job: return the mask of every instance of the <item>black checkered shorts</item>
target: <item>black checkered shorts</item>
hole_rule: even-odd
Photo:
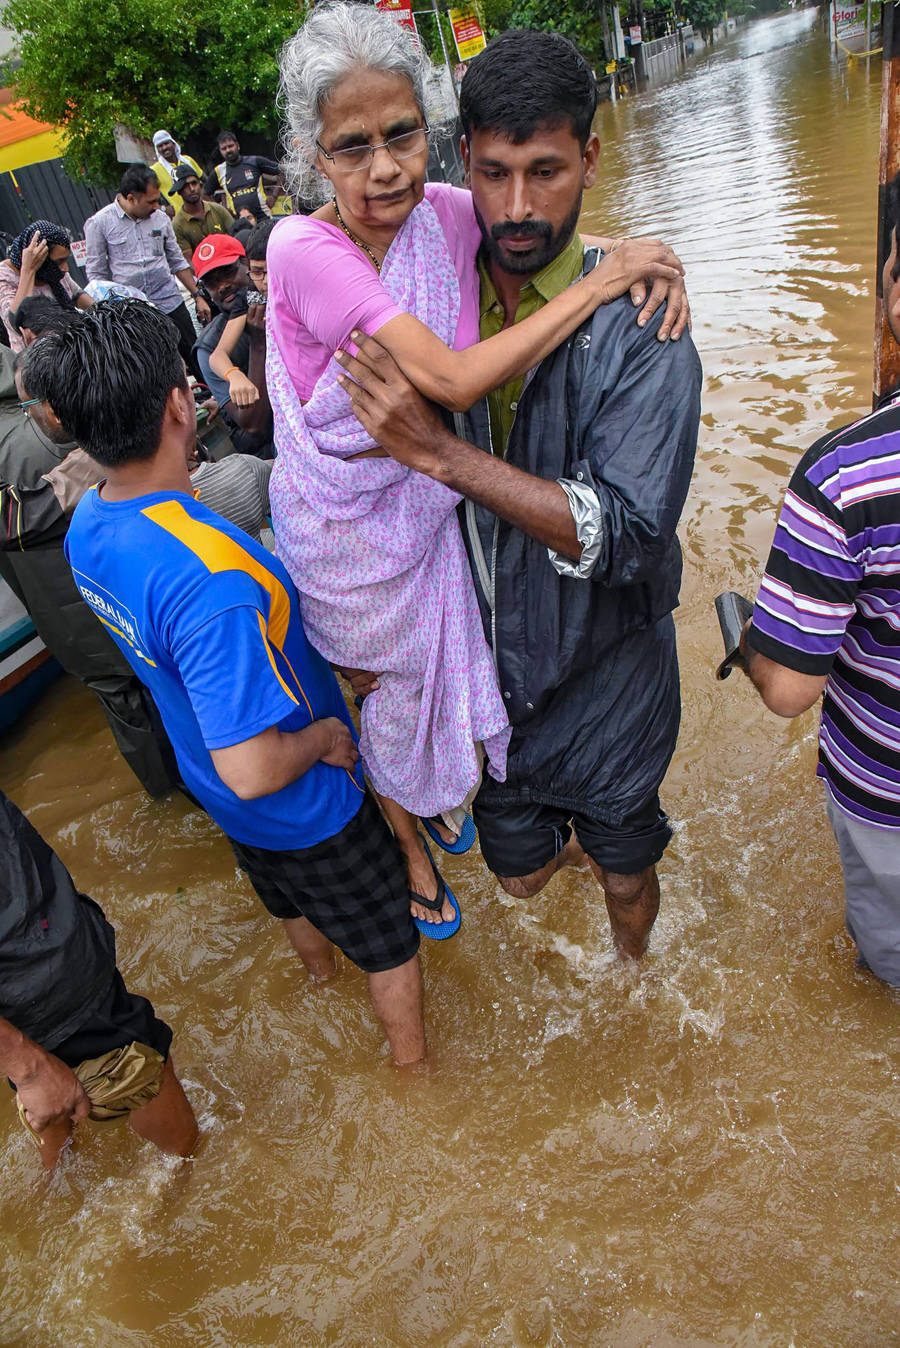
[[[230,841],[238,861],[267,910],[277,919],[306,918],[364,972],[384,972],[408,962],[418,951],[420,936],[411,918],[406,869],[402,854],[373,797],[367,790],[358,813],[342,831],[320,843],[305,849],[275,851]]]

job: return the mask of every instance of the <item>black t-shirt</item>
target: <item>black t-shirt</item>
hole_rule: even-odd
[[[0,791],[0,1015],[48,1051],[70,1036],[89,1018],[109,988],[115,973],[115,934],[97,904],[76,889],[64,865],[15,805]]]
[[[213,372],[209,364],[209,357],[216,348],[229,319],[247,311],[245,298],[242,307],[238,302],[230,312],[221,312],[215,316],[207,326],[203,328],[194,345],[202,377],[221,407],[229,400],[228,387],[227,382]],[[245,331],[240,335],[231,355],[232,363],[246,375],[249,369],[249,340]]]
[[[203,329],[194,346],[202,377],[219,404],[222,416],[228,426],[236,451],[265,459],[273,457],[274,450],[271,429],[265,434],[259,434],[242,429],[230,414],[230,394],[227,382],[213,372],[209,363],[210,356],[218,344],[227,321],[247,309],[236,307],[229,313],[220,313]],[[231,355],[232,362],[246,375],[249,371],[250,345],[246,330],[241,335]]]
[[[247,155],[240,158],[234,165],[223,162],[206,177],[205,190],[209,197],[222,190],[222,182],[219,170],[225,174],[226,205],[236,216],[243,207],[258,215],[266,210],[261,201],[259,190],[260,179],[264,175],[276,177],[280,172],[280,167],[275,161],[259,156]]]

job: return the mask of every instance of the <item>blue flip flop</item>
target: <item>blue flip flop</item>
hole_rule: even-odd
[[[476,839],[476,830],[471,815],[467,813],[463,823],[461,833],[454,843],[450,844],[442,839],[431,818],[422,818],[422,823],[430,838],[445,851],[455,855],[462,854],[470,850]]]
[[[433,911],[439,912],[443,905],[444,897],[448,897],[455,910],[455,917],[449,922],[432,923],[414,916],[413,921],[420,933],[433,940],[445,940],[452,936],[459,930],[461,923],[461,911],[458,901],[436,867],[426,840],[422,838],[423,846],[437,881],[437,894],[434,900],[427,899],[413,891],[409,890],[412,900]]]

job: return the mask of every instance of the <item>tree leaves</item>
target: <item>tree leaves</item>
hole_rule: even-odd
[[[21,65],[7,74],[30,116],[65,129],[68,141],[67,168],[77,176],[84,172],[93,180],[113,183],[119,175],[113,140],[115,123],[122,122],[138,135],[149,136],[162,125],[190,145],[192,132],[203,142],[203,154],[220,126],[234,125],[242,131],[262,133],[273,146],[279,124],[275,107],[279,48],[304,19],[305,5],[294,0],[116,0],[11,0],[4,10],[4,24],[17,33]]]

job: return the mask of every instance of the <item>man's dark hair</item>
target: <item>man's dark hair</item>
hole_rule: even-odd
[[[277,221],[271,219],[267,219],[254,227],[245,241],[245,251],[248,260],[265,260],[270,235]]]
[[[582,149],[586,146],[597,105],[597,85],[592,69],[573,43],[558,33],[534,30],[509,30],[491,41],[469,65],[460,88],[460,117],[467,140],[475,130],[491,130],[506,136],[515,145],[527,141],[541,127],[555,129],[569,124]]]
[[[70,309],[63,309],[52,297],[41,295],[30,295],[25,298],[16,310],[9,313],[9,321],[14,330],[21,335],[23,329],[28,329],[37,336],[49,331],[60,331],[77,319],[77,311]]]
[[[29,347],[22,377],[29,394],[49,403],[67,434],[100,463],[110,467],[153,457],[159,446],[165,406],[172,389],[186,385],[185,368],[178,349],[178,333],[171,320],[143,301],[125,300],[95,304],[63,331],[47,334]]]
[[[124,198],[131,194],[138,195],[144,195],[151,186],[158,186],[158,180],[150,168],[144,163],[132,163],[126,168],[119,183],[119,192]]]
[[[218,134],[216,141],[217,147],[220,147],[222,142],[225,140],[233,140],[237,143],[239,143],[238,138],[235,132],[227,129],[223,129]]]

